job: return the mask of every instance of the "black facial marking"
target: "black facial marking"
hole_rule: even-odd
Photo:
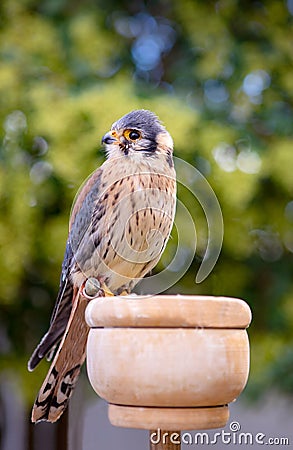
[[[172,168],[174,165],[173,159],[170,151],[167,152],[166,160],[170,168]]]
[[[157,142],[154,140],[150,140],[148,143],[148,148],[147,146],[146,153],[150,155],[151,155],[156,152],[157,148]]]

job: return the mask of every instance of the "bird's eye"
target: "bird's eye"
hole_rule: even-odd
[[[139,131],[135,130],[126,130],[125,135],[125,137],[133,141],[137,140],[138,139],[141,137],[141,133]]]

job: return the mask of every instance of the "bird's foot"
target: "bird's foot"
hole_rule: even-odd
[[[102,282],[101,284],[101,288],[104,293],[104,296],[114,296],[114,295],[109,289],[106,285],[106,284]]]
[[[120,292],[119,295],[120,296],[129,296],[130,295],[129,291],[125,290],[124,290]]]

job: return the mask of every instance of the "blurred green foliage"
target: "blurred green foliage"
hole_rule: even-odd
[[[1,248],[0,271],[0,334],[2,369],[13,368],[19,372],[27,398],[36,390],[35,377],[41,378],[40,370],[34,377],[26,372],[26,359],[47,326],[55,298],[66,238],[71,203],[80,184],[104,159],[99,140],[114,120],[134,108],[147,108],[156,112],[171,132],[175,143],[175,154],[197,167],[209,181],[219,199],[223,211],[225,234],[221,256],[213,272],[203,283],[196,285],[194,279],[206,246],[206,220],[200,205],[179,186],[179,198],[194,215],[198,240],[197,255],[187,274],[169,291],[183,293],[227,295],[245,298],[253,309],[253,323],[250,330],[252,353],[251,385],[259,394],[272,385],[293,394],[293,362],[291,349],[293,338],[293,169],[292,126],[293,84],[292,69],[293,47],[293,1],[253,1],[221,0],[217,1],[165,0],[139,2],[86,0],[79,2],[67,0],[2,0],[0,8],[0,107],[1,137],[0,160],[0,238]],[[161,264],[172,252],[172,239]],[[180,246],[189,248],[188,235]]]

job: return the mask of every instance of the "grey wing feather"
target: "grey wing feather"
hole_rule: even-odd
[[[51,318],[49,330],[44,336],[34,351],[28,363],[28,368],[31,372],[37,365],[58,342],[60,341],[65,330],[69,319],[72,307],[73,290],[73,286],[70,280],[69,275],[70,267],[73,255],[72,254],[72,250],[69,242],[68,241],[66,248],[65,254],[62,266],[62,271],[60,281],[60,285],[54,309]]]
[[[49,330],[44,336],[32,355],[28,363],[28,368],[31,372],[37,365],[51,350],[54,352],[54,347],[61,339],[65,331],[70,315],[72,309],[73,289],[73,285],[70,279],[70,272],[73,262],[73,258],[76,261],[80,243],[88,229],[93,226],[92,221],[92,214],[97,200],[100,194],[100,184],[103,171],[100,167],[90,178],[80,191],[81,197],[85,191],[85,196],[83,200],[79,202],[79,207],[72,221],[71,229],[67,243],[62,268],[59,291],[51,318]],[[87,242],[87,253],[89,253],[89,248],[90,242]],[[94,179],[94,185],[90,182]]]

